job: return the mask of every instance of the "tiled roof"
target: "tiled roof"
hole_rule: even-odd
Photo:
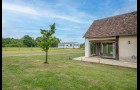
[[[137,35],[137,11],[133,12],[120,15],[110,17],[102,19],[96,20],[95,20],[89,28],[87,32],[85,33],[84,37],[88,38],[97,37],[104,37],[113,36],[128,35]]]

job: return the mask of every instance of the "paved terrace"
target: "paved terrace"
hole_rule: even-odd
[[[88,58],[83,56],[83,57],[74,58],[73,60],[85,61],[90,62],[100,63],[105,64],[113,65],[122,66],[126,67],[137,68],[137,63],[132,62],[118,61],[119,60],[106,59],[95,57],[90,57]]]

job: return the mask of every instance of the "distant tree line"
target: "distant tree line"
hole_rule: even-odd
[[[85,48],[85,43],[81,43],[83,44],[80,44],[80,48]]]
[[[2,38],[2,47],[38,47],[38,42],[40,39],[40,37],[38,37],[35,39],[32,37],[28,35],[27,35],[23,36],[23,37],[19,39],[11,38]],[[55,42],[51,44],[51,47],[57,47],[58,43],[60,43],[60,39],[55,37]]]

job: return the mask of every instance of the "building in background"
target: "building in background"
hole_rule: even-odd
[[[80,48],[80,44],[77,42],[62,42],[58,44],[58,48]]]

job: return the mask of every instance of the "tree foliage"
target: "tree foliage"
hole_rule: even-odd
[[[45,63],[48,63],[47,59],[48,55],[48,50],[51,45],[56,41],[56,37],[51,36],[55,33],[56,28],[55,30],[55,23],[51,25],[50,26],[50,30],[40,29],[40,32],[42,35],[43,36],[39,37],[37,42],[40,47],[46,52],[46,59]]]
[[[35,40],[31,37],[29,35],[25,35],[22,39],[23,39],[23,44],[28,47],[35,47]]]
[[[2,38],[2,47],[23,47],[23,43],[22,39],[18,39],[10,38]]]
[[[38,46],[36,47],[42,46],[40,47],[44,48],[45,52],[47,49],[47,48],[52,47],[57,47],[58,43],[60,43],[60,39],[56,37],[51,36],[55,33],[55,24],[52,25],[50,25],[50,30],[46,30],[40,29],[42,36],[38,37],[34,40],[31,36],[27,35],[25,35],[21,38],[20,39],[10,38],[2,38],[2,47],[34,47]]]
[[[50,25],[50,30],[48,30],[40,29],[40,31],[42,35],[39,39],[38,45],[39,43],[39,45],[44,51],[48,51],[48,50],[51,45],[55,40],[55,39],[52,35],[54,34],[56,29],[55,28],[55,23],[52,25]]]
[[[51,45],[51,47],[57,47],[58,46],[58,42],[59,44],[61,40],[59,38],[55,37],[54,36],[54,41]]]
[[[83,43],[81,44],[80,45],[81,48],[85,48],[85,43]]]

